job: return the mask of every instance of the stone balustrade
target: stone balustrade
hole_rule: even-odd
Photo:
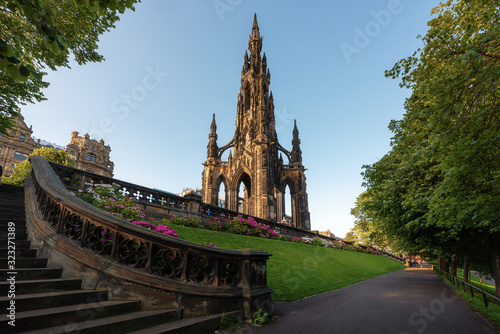
[[[155,197],[156,205],[169,206],[189,209],[190,201],[184,198],[96,175],[54,164],[50,166],[45,159],[37,156],[31,156],[32,168],[31,177],[26,183],[36,211],[32,216],[38,215],[65,242],[83,249],[95,255],[102,259],[134,271],[134,276],[138,270],[145,275],[140,278],[140,284],[145,285],[149,282],[156,288],[155,283],[160,279],[165,290],[179,294],[212,297],[233,297],[245,312],[246,317],[250,316],[257,303],[270,302],[271,289],[266,286],[266,262],[271,254],[257,250],[246,249],[237,251],[217,249],[182,240],[140,227],[105,213],[86,203],[68,192],[65,186],[73,190],[91,183],[118,183],[123,190],[144,194],[146,201],[150,201],[149,195]],[[165,199],[163,204],[158,198]],[[141,196],[138,201],[145,201]]]

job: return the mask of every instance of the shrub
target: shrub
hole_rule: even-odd
[[[67,166],[74,167],[75,163],[74,158],[67,152],[53,148],[42,147],[34,150],[30,156],[40,156],[47,160],[47,161],[65,165]],[[2,177],[2,182],[16,186],[23,186],[23,182],[25,178],[29,177],[31,169],[31,162],[28,160],[24,160],[14,166],[13,173],[10,177]]]
[[[118,192],[119,186],[115,184],[111,185],[107,184],[98,184],[84,191],[80,191],[76,196],[82,199],[92,205],[116,217],[122,218],[134,224],[169,236],[178,237],[176,231],[171,228],[162,220],[162,224],[153,218],[146,218],[145,212],[139,209],[134,198],[125,197],[120,193]],[[110,241],[109,237],[106,241]]]
[[[245,218],[241,215],[228,222],[224,227],[224,231],[229,233],[261,237],[272,239],[279,239],[280,236],[279,233],[267,226],[257,223],[254,218],[251,217]]]
[[[180,225],[189,227],[198,228],[199,227],[201,222],[197,219],[193,218],[189,218],[177,217],[174,214],[171,219],[165,220],[165,219],[161,221],[163,221],[177,225]]]
[[[214,231],[221,231],[223,228],[223,226],[219,218],[215,218],[212,222],[208,223],[207,228]]]

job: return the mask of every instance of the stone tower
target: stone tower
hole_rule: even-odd
[[[293,130],[292,151],[288,151],[279,144],[276,131],[273,96],[269,89],[270,83],[270,73],[267,67],[266,55],[261,56],[262,42],[256,17],[255,15],[249,42],[248,49],[245,53],[237,104],[236,129],[233,139],[226,145],[219,148],[217,141],[217,127],[214,113],[211,125],[207,150],[207,159],[204,165],[202,193],[204,203],[218,206],[220,196],[227,209],[279,222],[285,220],[285,189],[289,188],[291,199],[291,224],[298,228],[310,230],[310,219],[306,186],[305,169],[302,163],[299,134],[296,123]],[[222,155],[226,150],[230,150],[227,161],[222,161]],[[222,184],[225,190],[224,194],[218,195]],[[283,153],[288,161],[287,165],[283,160]],[[239,195],[241,185],[243,194]]]

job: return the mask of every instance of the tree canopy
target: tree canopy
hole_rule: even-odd
[[[18,113],[20,105],[46,99],[41,91],[50,84],[43,81],[44,69],[55,70],[59,67],[70,67],[70,54],[74,55],[74,60],[80,65],[90,62],[98,62],[104,59],[97,51],[99,36],[105,32],[115,27],[115,23],[119,20],[118,14],[123,13],[128,8],[133,10],[138,0],[100,0],[96,1],[76,0],[59,1],[55,0],[13,0],[0,2],[0,71],[0,131],[5,133],[5,129],[11,127],[13,123],[13,119]]]
[[[69,153],[65,151],[52,148],[41,147],[34,150],[30,156],[40,156],[44,158],[48,161],[72,167],[75,167],[75,162],[73,156]],[[13,185],[18,186],[23,186],[23,182],[25,178],[29,177],[31,169],[31,162],[28,160],[24,160],[14,166],[14,172],[11,176],[7,177],[2,177],[2,182]]]
[[[411,90],[411,97],[406,100],[403,120],[392,121],[389,127],[394,134],[390,152],[373,165],[365,166],[363,174],[370,200],[364,207],[376,218],[378,228],[389,236],[397,239],[409,249],[426,249],[442,255],[466,255],[479,261],[488,259],[490,268],[495,274],[498,295],[500,296],[500,188],[500,103],[499,99],[500,57],[500,0],[461,0],[446,2],[433,9],[434,18],[428,23],[429,31],[422,38],[424,46],[409,57],[401,60],[390,70],[386,72],[386,76],[401,79],[400,86]]]

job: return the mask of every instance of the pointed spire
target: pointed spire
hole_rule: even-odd
[[[252,28],[252,32],[255,31],[259,31],[258,23],[257,20],[257,16],[255,12],[254,14],[254,19]]]
[[[211,125],[211,134],[216,134],[217,127],[215,117],[215,113],[213,113],[213,117]]]
[[[262,38],[260,35],[256,14],[255,13],[252,29],[251,35],[249,37],[249,41],[248,48],[250,51],[250,60],[251,64],[255,71],[258,71],[258,66],[260,62],[260,54],[262,47]]]
[[[295,140],[299,140],[299,144],[300,143],[299,134],[297,126],[296,119],[294,121],[293,138]]]
[[[300,144],[299,133],[296,122],[296,120],[294,120],[294,125],[293,134],[292,145],[291,160],[291,164],[302,165],[302,153],[300,148]]]
[[[216,135],[216,133],[217,127],[215,118],[215,114],[214,112],[210,130],[209,139],[209,143],[207,146],[207,157],[208,159],[213,158],[218,158],[217,133]]]

